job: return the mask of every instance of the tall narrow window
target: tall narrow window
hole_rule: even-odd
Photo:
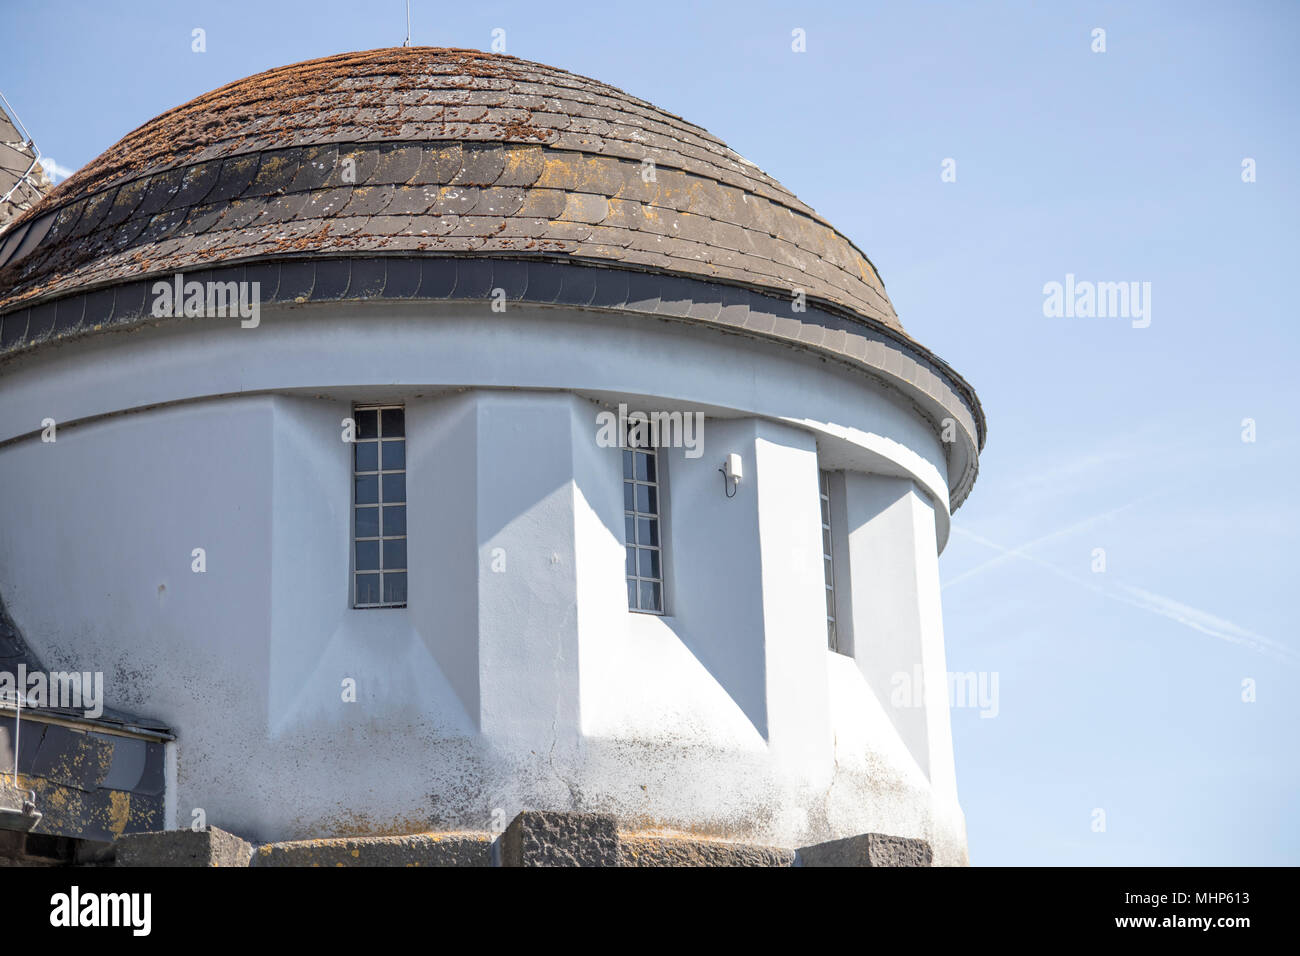
[[[353,413],[356,424],[354,451],[354,607],[405,607],[407,599],[406,481],[404,409],[401,405],[357,406]]]
[[[834,571],[832,553],[831,515],[830,498],[830,472],[822,470],[819,474],[821,520],[828,640],[828,645],[831,650],[838,651],[835,610]]]
[[[661,485],[656,448],[647,444],[634,444],[629,440],[631,446],[623,450],[625,518],[626,569],[628,605],[631,610],[662,614],[664,607],[662,547],[660,523],[661,507],[660,497]]]

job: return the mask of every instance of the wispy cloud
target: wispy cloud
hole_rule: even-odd
[[[1025,561],[1048,571],[1077,586],[1106,598],[1174,621],[1200,633],[1234,644],[1244,646],[1278,660],[1294,663],[1300,662],[1300,654],[1285,645],[1212,614],[1168,597],[1129,585],[1104,586],[1096,581],[1070,572],[1032,554],[1029,550],[1033,545],[1076,529],[1077,525],[1015,548],[1011,548],[959,527],[952,528],[954,533],[999,552],[999,559]],[[948,582],[954,583],[991,564],[986,563]],[[1089,524],[1112,513],[1108,513],[1080,523]],[[1135,502],[1114,511],[1124,510]]]
[[[1090,452],[1067,460],[1055,462],[1022,474],[1011,482],[1008,489],[1019,500],[1028,495],[1036,496],[1046,493],[1054,497],[1069,493],[1083,487],[1095,486],[1098,472],[1113,474],[1122,466],[1145,457],[1150,453],[1145,448],[1140,452],[1132,448]]]
[[[1004,548],[954,525],[953,531],[1000,551],[999,555],[953,577],[942,585],[944,589],[1018,557],[1029,557],[1030,551],[1042,544],[1077,532],[1111,518],[1155,496],[1148,495],[1126,504],[1099,514],[1091,516],[1071,525],[1012,548]]]
[[[1298,655],[1287,646],[1250,631],[1224,619],[1161,595],[1128,585],[1120,584],[1117,589],[1129,595],[1131,605],[1161,615],[1202,633],[1233,643],[1240,644],[1285,660],[1295,661]]]
[[[38,160],[41,166],[52,183],[58,183],[72,175],[74,170],[68,168],[61,165],[51,157],[47,156],[43,156]]]

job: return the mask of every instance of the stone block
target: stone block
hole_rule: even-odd
[[[214,827],[208,827],[205,831],[182,830],[151,832],[124,835],[115,843],[115,861],[117,866],[138,867],[249,867],[252,850],[251,844],[232,834]]]
[[[873,833],[869,833],[832,841],[800,849],[797,853],[797,866],[884,867],[932,866],[932,849],[927,841]]]
[[[260,867],[328,866],[381,867],[491,867],[491,837],[484,833],[427,833],[387,837],[317,839],[269,844],[259,847],[253,857],[252,865]]]
[[[630,867],[788,867],[794,864],[795,855],[793,851],[770,847],[674,837],[621,835],[619,847],[619,866]]]
[[[501,838],[501,865],[509,867],[586,867],[617,866],[619,859],[619,839],[614,817],[604,815],[572,812],[526,811],[519,814],[510,824]]]

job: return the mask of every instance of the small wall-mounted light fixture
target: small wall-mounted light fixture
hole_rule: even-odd
[[[724,476],[724,494],[729,498],[735,496],[739,484],[743,477],[743,466],[741,456],[736,453],[729,453],[726,458],[723,465],[719,470]]]

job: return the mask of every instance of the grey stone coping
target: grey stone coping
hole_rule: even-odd
[[[571,811],[522,811],[496,840],[484,832],[423,833],[397,836],[329,838],[273,843],[257,847],[215,826],[203,831],[179,830],[135,834],[119,838],[109,855],[118,866],[215,866],[256,867],[379,866],[550,868],[593,867],[931,867],[933,854],[927,841],[869,832],[797,850],[717,840],[681,834],[664,835],[622,830],[613,815]]]
[[[253,852],[251,865],[259,867],[324,867],[347,866],[377,867],[396,866],[437,867],[488,867],[492,865],[492,839],[485,833],[424,833],[398,836],[339,838],[293,841],[263,845]]]

